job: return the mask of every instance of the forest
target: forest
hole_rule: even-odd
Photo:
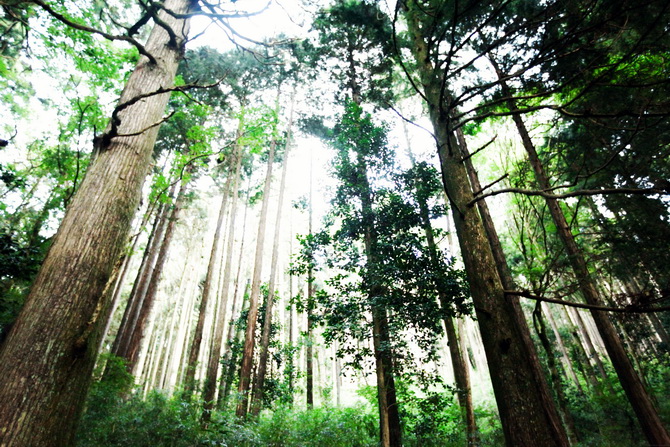
[[[193,446],[359,447],[506,446],[513,447],[670,446],[670,5],[667,0],[109,0],[0,0],[0,447]]]

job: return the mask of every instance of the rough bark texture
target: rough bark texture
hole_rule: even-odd
[[[413,37],[413,50],[435,134],[442,171],[442,178],[450,203],[473,299],[490,373],[507,445],[512,446],[540,445],[547,446],[565,446],[569,443],[553,406],[547,408],[546,390],[538,379],[532,360],[528,356],[528,347],[511,303],[505,298],[504,291],[488,238],[477,210],[467,205],[472,195],[472,190],[455,135],[449,128],[449,117],[443,108],[444,100],[440,75],[431,64],[419,17],[420,7],[412,1],[405,2],[409,30]]]
[[[635,370],[624,348],[622,341],[617,334],[613,324],[605,312],[593,310],[591,314],[623,388],[636,414],[639,423],[650,445],[670,445],[670,436],[659,416],[658,412],[640,377]],[[544,198],[560,237],[565,247],[571,267],[577,279],[581,293],[588,304],[595,305],[602,305],[601,300],[594,281],[590,274],[582,252],[578,246],[563,212],[557,200],[550,198]],[[535,173],[535,177],[539,188],[545,190],[551,186],[545,171],[520,115],[516,113],[513,118],[529,157],[529,161]],[[512,102],[512,110],[517,109]]]
[[[240,395],[236,411],[236,415],[241,418],[246,417],[248,408],[250,383],[253,362],[254,344],[254,338],[259,308],[259,303],[264,242],[270,189],[274,160],[276,142],[273,140],[270,145],[269,155],[263,194],[263,198],[257,237],[257,244],[255,254],[254,270],[252,280],[249,310],[245,335],[244,345],[238,390]]]
[[[72,444],[75,428],[84,404],[97,352],[99,337],[107,321],[110,305],[102,299],[113,268],[126,242],[132,219],[139,203],[142,185],[147,173],[158,128],[157,126],[133,136],[112,138],[100,144],[98,154],[70,205],[25,304],[0,353],[0,443],[3,447],[18,446],[67,446]],[[178,41],[171,45],[168,33],[160,26],[155,26],[145,47],[158,63],[152,63],[144,57],[140,59],[121,96],[121,104],[142,94],[172,85],[188,25],[187,21],[160,12],[161,19],[175,31]],[[119,134],[129,134],[144,130],[161,120],[169,94],[149,96],[119,112]],[[180,13],[187,12],[193,3],[183,0],[167,0],[165,7]]]

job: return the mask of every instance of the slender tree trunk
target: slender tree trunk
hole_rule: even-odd
[[[658,412],[639,375],[635,370],[613,325],[607,314],[601,311],[592,311],[591,313],[622,386],[636,414],[643,431],[649,443],[653,445],[670,445],[670,436],[659,416]],[[579,284],[579,288],[586,302],[592,305],[601,305],[601,300],[594,281],[590,274],[582,252],[578,246],[563,212],[557,199],[545,198],[546,202],[560,238],[565,246],[570,264]],[[534,171],[537,184],[540,189],[547,190],[551,187],[548,177],[546,173],[519,113],[514,113],[512,116]],[[512,98],[510,90],[503,80],[501,84],[505,96]],[[509,107],[512,112],[518,111],[515,102],[510,98]],[[504,78],[497,65],[492,61],[500,80]]]
[[[217,402],[217,408],[221,409],[227,403],[230,390],[234,376],[235,366],[237,362],[236,353],[233,346],[239,337],[236,330],[236,319],[244,307],[245,300],[245,296],[242,297],[240,308],[236,310],[236,303],[238,302],[239,290],[244,251],[247,217],[249,208],[248,204],[249,200],[250,186],[248,183],[243,216],[242,233],[237,264],[237,269],[235,281],[235,286],[233,294],[233,311],[228,333],[227,338],[227,349],[228,367],[223,381]],[[247,288],[244,289],[243,296],[247,293]]]
[[[542,376],[538,374],[534,358],[528,355],[535,351],[523,333],[528,328],[515,312],[514,302],[506,298],[503,285],[486,231],[477,209],[467,205],[472,197],[472,189],[459,147],[459,143],[450,127],[449,113],[445,111],[441,75],[432,65],[419,16],[422,12],[421,7],[412,0],[406,0],[405,5],[409,31],[413,40],[413,50],[435,134],[442,171],[442,178],[445,190],[449,198],[478,321],[507,445],[512,446],[539,445],[548,446],[563,446],[570,445]]]
[[[224,397],[223,405],[226,404],[231,391],[236,371],[241,349],[235,346],[231,346],[230,355],[230,359],[225,380]],[[241,309],[244,310],[247,302],[252,281],[248,280],[242,293],[243,297]],[[236,329],[233,341],[233,343],[241,343],[241,337],[246,328],[240,324]],[[236,294],[237,296],[237,289]]]
[[[235,150],[235,170],[232,185],[232,189],[228,191],[232,198],[228,237],[227,236],[226,256],[220,294],[221,301],[218,314],[215,319],[212,341],[212,347],[209,358],[203,390],[203,398],[204,404],[202,416],[203,421],[209,421],[214,404],[218,372],[220,363],[222,340],[226,321],[225,316],[229,293],[232,265],[232,256],[233,252],[237,205],[242,156],[242,145],[239,141],[242,135],[243,122],[240,118],[237,136],[237,142]]]
[[[402,447],[402,436],[393,372],[393,364],[387,314],[385,309],[380,306],[373,306],[372,310],[373,330],[373,343],[376,367],[377,391],[380,420],[380,446],[385,447]]]
[[[112,307],[110,311],[110,318],[108,318],[107,323],[102,333],[101,342],[101,346],[108,337],[112,323],[112,321],[117,309],[120,304],[123,287],[131,263],[132,255],[124,255],[122,266],[119,274],[115,282],[111,297]],[[148,223],[155,208],[150,206],[145,212],[141,221],[137,227],[137,234],[133,235],[131,247],[128,251],[131,254],[135,252],[138,243],[140,239],[141,231]]]
[[[479,438],[474,411],[468,367],[463,357],[459,339],[449,309],[451,305],[443,289],[437,290],[440,305],[444,312],[443,317],[450,355],[453,367],[459,405],[462,411],[462,416],[467,428],[468,438],[468,446],[475,446],[479,444]],[[439,256],[430,219],[427,203],[419,198],[424,195],[418,190],[424,186],[420,184],[417,189],[419,212],[427,243],[432,263],[439,269],[443,262]],[[408,150],[413,165],[414,161],[408,146]]]
[[[20,315],[11,330],[0,352],[0,442],[5,447],[71,445],[79,416],[83,408],[99,343],[99,338],[109,316],[110,303],[103,300],[110,275],[125,245],[150,162],[159,124],[170,94],[155,94],[124,108],[118,114],[118,132],[120,136],[102,137],[98,143],[99,152],[70,204]],[[175,18],[162,10],[157,13],[163,22],[174,31],[174,42],[163,26],[155,26],[145,46],[156,62],[141,57],[121,96],[120,103],[124,104],[142,94],[155,92],[160,88],[172,85],[188,29],[188,20]],[[166,0],[165,9],[182,14],[189,13],[195,3],[184,0]]]
[[[567,433],[569,437],[571,444],[578,442],[574,421],[567,405],[567,401],[564,392],[560,374],[556,365],[555,353],[551,343],[548,337],[542,313],[541,302],[538,302],[533,313],[533,319],[535,331],[547,356],[547,362],[554,390],[556,394],[562,419],[567,428]]]
[[[314,403],[313,390],[313,327],[312,310],[314,306],[314,300],[313,296],[314,288],[313,281],[314,283],[313,266],[313,255],[310,247],[309,259],[309,263],[307,275],[307,300],[306,313],[307,325],[306,329],[307,337],[305,349],[306,401],[307,408],[312,408]],[[313,231],[313,152],[310,152],[309,198],[308,221],[308,233],[311,238]]]
[[[153,307],[163,269],[167,260],[167,256],[174,233],[179,214],[186,196],[187,185],[182,185],[168,218],[164,236],[160,248],[147,288],[139,313],[125,351],[123,356],[127,361],[128,370],[131,371],[135,368],[140,348],[140,343],[143,337],[145,326]]]
[[[553,332],[554,332],[559,349],[564,360],[565,367],[571,379],[581,394],[582,391],[581,385],[573,367],[572,362],[570,358],[562,337],[560,334],[557,324],[554,319],[549,308],[546,313],[547,319],[549,322]]]
[[[140,266],[125,308],[124,313],[111,350],[112,354],[118,357],[127,358],[128,346],[137,321],[148,286],[150,277],[157,258],[163,236],[167,223],[167,205],[162,203],[159,207],[147,243]]]
[[[236,414],[239,418],[245,418],[248,410],[249,394],[251,382],[251,374],[253,363],[255,329],[258,317],[262,267],[264,244],[270,189],[274,159],[276,142],[273,140],[270,145],[268,163],[263,194],[263,198],[257,237],[257,243],[255,255],[255,259],[251,290],[249,311],[245,336],[244,347],[242,355],[242,361],[238,391],[240,400],[237,405]]]
[[[208,266],[199,309],[197,322],[193,339],[191,343],[184,383],[184,390],[188,399],[195,390],[195,377],[198,360],[202,346],[203,333],[208,304],[212,291],[212,287],[215,281],[214,276],[218,255],[222,229],[225,216],[228,196],[226,192],[229,188],[231,177],[230,173],[227,178],[223,193],[216,227],[208,264]]]
[[[270,338],[272,325],[272,315],[275,291],[276,273],[279,254],[279,243],[281,232],[281,221],[286,184],[286,177],[291,143],[291,129],[293,118],[293,95],[292,97],[291,111],[289,116],[287,136],[285,147],[278,202],[271,262],[270,277],[268,288],[268,294],[266,303],[264,324],[262,330],[258,368],[251,407],[251,411],[254,416],[258,415],[261,409],[263,398],[265,375],[266,375],[269,351]]]
[[[385,447],[402,447],[402,434],[394,380],[394,372],[392,347],[389,331],[387,310],[383,304],[372,304],[377,301],[379,296],[385,293],[385,289],[378,279],[373,277],[367,277],[366,282],[372,286],[368,293],[371,306],[373,329],[373,349],[375,357],[376,370],[378,403],[380,419],[380,446]],[[377,234],[374,225],[374,215],[370,184],[367,175],[367,166],[363,155],[359,153],[357,163],[360,193],[362,221],[366,223],[364,227],[364,242],[367,265],[376,265],[380,262],[377,248],[378,244]]]

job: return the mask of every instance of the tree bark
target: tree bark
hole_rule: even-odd
[[[237,418],[245,418],[248,410],[249,394],[251,382],[251,374],[253,362],[254,346],[255,342],[254,338],[258,315],[264,243],[266,229],[267,213],[274,160],[276,142],[273,140],[270,145],[269,155],[263,194],[263,198],[260,216],[259,226],[257,236],[257,244],[255,254],[255,259],[251,290],[249,310],[244,345],[238,390],[240,395],[236,411]]]
[[[224,329],[226,321],[225,316],[229,293],[232,265],[232,256],[233,252],[237,205],[242,156],[242,145],[239,141],[242,135],[243,122],[240,118],[237,136],[237,143],[235,149],[235,169],[232,186],[228,193],[231,197],[231,213],[224,266],[224,270],[220,295],[221,301],[218,314],[215,319],[212,341],[212,348],[210,352],[203,389],[203,399],[204,403],[202,417],[203,421],[209,421],[215,403],[214,399],[216,390],[217,376],[220,364],[221,349]]]
[[[528,354],[534,351],[523,334],[524,327],[515,312],[513,304],[504,296],[504,290],[488,237],[477,209],[468,206],[473,192],[459,147],[459,142],[451,129],[448,112],[444,110],[445,99],[443,95],[441,74],[433,67],[419,17],[422,9],[412,0],[407,0],[405,4],[408,27],[413,40],[413,51],[434,130],[442,171],[442,180],[449,199],[478,321],[507,445],[512,446],[525,445],[568,446],[568,440],[546,386]]]
[[[670,436],[659,416],[656,408],[639,375],[635,370],[611,321],[605,312],[593,310],[591,314],[623,388],[634,410],[648,442],[653,445],[670,445]],[[545,197],[546,202],[559,236],[565,247],[571,267],[577,279],[581,293],[588,304],[601,306],[601,300],[595,283],[589,271],[582,252],[578,246],[557,199]],[[538,187],[544,191],[551,187],[550,182],[519,113],[514,113],[512,116],[533,169]],[[511,93],[505,82],[500,82],[505,97],[512,98]],[[518,111],[515,102],[511,99],[507,102],[512,112]],[[499,78],[503,80],[503,75],[493,60],[492,62]]]
[[[148,318],[154,307],[154,303],[163,269],[167,260],[167,256],[178,219],[186,195],[187,185],[182,185],[168,217],[167,224],[155,265],[152,271],[145,295],[136,321],[128,342],[124,356],[127,361],[127,367],[129,371],[133,371],[136,367],[141,341],[144,335],[145,326]]]
[[[196,370],[201,349],[205,320],[207,313],[207,309],[212,292],[212,286],[215,280],[214,277],[218,255],[222,229],[228,201],[228,196],[226,192],[228,190],[231,177],[229,172],[224,188],[217,223],[210,253],[207,271],[198,313],[198,318],[192,342],[190,347],[188,360],[184,383],[184,390],[188,399],[192,395],[196,388],[195,379]]]
[[[72,445],[76,425],[83,408],[99,343],[99,338],[109,315],[110,303],[103,300],[108,279],[125,245],[133,216],[139,203],[142,186],[147,173],[158,128],[170,94],[155,94],[124,108],[119,113],[118,136],[100,140],[98,155],[90,167],[78,191],[73,198],[56,235],[52,246],[33,285],[24,307],[0,352],[0,446],[37,446]],[[156,62],[141,57],[121,96],[120,103],[124,104],[140,95],[172,85],[188,29],[188,20],[175,18],[161,10],[159,14],[162,21],[173,30],[177,42],[171,42],[170,35],[162,26],[155,26],[145,47]],[[195,2],[183,0],[166,0],[165,8],[180,14],[189,13]]]
[[[142,260],[125,307],[123,316],[118,330],[112,346],[111,353],[118,357],[127,358],[127,352],[131,337],[145,297],[152,271],[156,261],[167,222],[167,204],[161,203],[158,209],[143,255]],[[175,192],[173,188],[171,192]]]
[[[291,130],[293,119],[293,102],[289,116],[287,136],[284,154],[284,160],[281,177],[274,233],[274,239],[272,253],[270,273],[270,278],[268,288],[268,295],[266,303],[264,324],[262,330],[258,368],[252,401],[251,411],[254,416],[258,415],[261,409],[262,405],[264,390],[264,384],[267,368],[272,321],[272,315],[275,291],[276,273],[279,254],[279,241],[281,233],[281,222],[286,184],[286,179],[291,142]]]

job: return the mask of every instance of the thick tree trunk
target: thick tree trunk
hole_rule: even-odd
[[[478,321],[507,445],[512,446],[528,445],[561,446],[569,445],[568,440],[542,378],[538,376],[533,359],[527,354],[534,351],[525,338],[513,305],[506,297],[488,237],[477,209],[467,205],[472,197],[472,189],[456,137],[449,127],[449,115],[443,108],[442,86],[440,75],[431,64],[427,45],[422,34],[422,27],[418,15],[422,14],[420,6],[409,0],[405,2],[409,30],[413,38],[413,50],[434,129],[441,163],[443,184],[449,198]]]
[[[237,137],[237,143],[235,149],[235,170],[233,176],[232,188],[227,192],[231,197],[231,213],[225,253],[224,270],[220,295],[221,302],[218,313],[215,318],[212,342],[212,348],[210,352],[203,389],[203,398],[204,404],[202,417],[203,421],[209,421],[214,402],[218,372],[220,364],[221,349],[224,329],[226,321],[225,316],[229,293],[232,265],[232,259],[234,240],[238,194],[242,155],[242,146],[239,141],[242,135],[243,122],[240,120]]]
[[[622,386],[636,414],[643,431],[649,443],[653,445],[670,445],[670,436],[659,416],[657,410],[640,377],[634,368],[615,329],[613,324],[606,313],[601,311],[592,311],[591,313]],[[579,284],[579,288],[587,303],[593,305],[601,305],[601,300],[594,281],[590,274],[582,252],[578,246],[563,212],[557,199],[545,198],[548,207],[558,233],[565,247],[571,267]],[[531,140],[520,114],[516,113],[512,116],[534,171],[537,184],[541,190],[548,190],[551,186],[547,175]],[[509,88],[502,82],[503,93],[508,97],[512,98]],[[509,104],[511,111],[517,111],[515,103],[510,99]],[[494,63],[499,78],[503,80],[503,75]]]
[[[270,145],[269,155],[263,194],[263,198],[260,217],[255,255],[254,269],[252,281],[249,310],[244,345],[238,390],[240,395],[236,411],[236,415],[240,418],[245,418],[248,410],[249,394],[255,341],[254,340],[256,325],[258,316],[262,266],[265,234],[266,230],[267,213],[274,160],[276,142],[273,140]]]
[[[84,404],[100,339],[111,305],[102,299],[112,270],[124,247],[133,217],[139,203],[142,185],[148,170],[159,123],[166,106],[169,94],[150,96],[124,108],[119,114],[118,134],[138,134],[130,136],[115,136],[100,141],[98,155],[90,167],[61,224],[52,246],[33,285],[24,307],[0,352],[0,446],[64,446],[72,444],[75,428]],[[161,20],[173,30],[177,42],[171,42],[169,33],[161,26],[155,26],[145,47],[155,58],[155,63],[141,57],[121,96],[121,104],[147,93],[172,85],[188,28],[188,22],[160,11]],[[188,13],[194,2],[183,0],[166,0],[165,8],[181,14]]]
[[[454,375],[457,391],[457,396],[462,412],[463,419],[467,427],[468,439],[468,446],[475,446],[479,444],[479,439],[475,416],[471,390],[469,371],[462,354],[460,343],[452,318],[448,310],[450,306],[449,299],[442,289],[438,289],[438,298],[444,313],[443,318]],[[425,202],[419,201],[419,212],[431,259],[436,268],[444,263],[439,256],[430,219],[428,207]]]
[[[286,180],[291,141],[291,129],[293,118],[293,111],[291,107],[288,124],[288,128],[284,154],[278,201],[277,202],[277,213],[275,222],[274,235],[268,291],[265,312],[265,317],[261,336],[258,368],[252,401],[251,411],[254,416],[258,415],[261,409],[262,405],[264,390],[264,384],[267,368],[271,330],[272,326],[272,315],[275,291],[276,273],[279,254],[279,243],[281,232],[281,222],[286,184]]]
[[[202,347],[202,343],[205,320],[214,282],[214,274],[219,256],[218,255],[222,229],[228,201],[227,191],[231,180],[231,175],[229,173],[225,184],[212,246],[210,253],[209,261],[198,314],[198,318],[192,342],[190,347],[186,372],[184,382],[184,388],[187,398],[191,396],[195,390],[195,377],[198,360]]]

